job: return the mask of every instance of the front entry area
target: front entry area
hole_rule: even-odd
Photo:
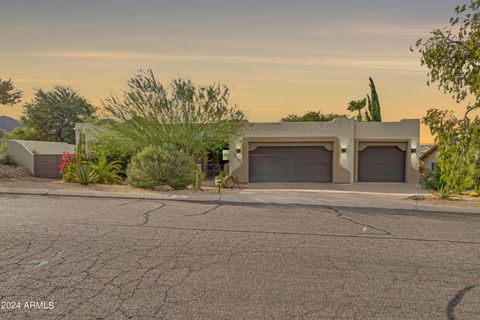
[[[249,152],[249,182],[253,183],[270,182],[305,182],[328,183],[332,183],[332,151],[327,150],[324,146],[259,146]]]

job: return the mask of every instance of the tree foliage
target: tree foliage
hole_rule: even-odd
[[[438,147],[437,159],[440,172],[440,185],[452,190],[459,192],[472,188],[478,190],[480,189],[480,120],[477,116],[474,120],[470,120],[468,117],[458,118],[450,111],[434,109],[430,109],[427,114],[423,119],[423,123],[427,125],[432,133],[436,136],[436,140]]]
[[[325,122],[332,121],[337,118],[348,118],[346,115],[333,113],[325,114],[320,111],[316,112],[314,111],[309,111],[302,115],[291,114],[281,119],[282,122]]]
[[[454,15],[451,19],[448,27],[434,29],[428,39],[419,39],[416,44],[416,48],[422,55],[421,64],[427,66],[429,70],[429,79],[428,84],[433,83],[437,83],[439,88],[445,92],[450,94],[458,103],[470,98],[474,101],[469,104],[469,108],[473,108],[478,107],[480,99],[480,0],[473,0],[468,4],[456,7]]]
[[[2,80],[0,77],[0,105],[14,105],[20,101],[22,97],[23,93],[22,91],[15,89],[15,87],[11,79],[6,80]]]
[[[73,143],[75,142],[75,134],[74,129],[75,123],[84,122],[84,119],[95,117],[96,108],[89,103],[84,97],[80,96],[78,92],[68,87],[60,86],[55,86],[53,90],[47,91],[40,89],[36,90],[34,100],[24,105],[24,112],[21,121],[26,128],[32,132],[36,132],[37,136],[35,140],[54,141]]]
[[[352,100],[348,105],[346,110],[353,112],[357,112],[356,121],[371,121],[380,122],[382,121],[381,112],[381,108],[378,94],[373,80],[370,76],[369,79],[370,94],[367,94],[366,98],[359,100]],[[363,115],[362,110],[365,110]]]
[[[209,150],[214,150],[229,143],[232,138],[238,134],[245,124],[245,116],[243,112],[229,102],[230,91],[227,87],[216,83],[211,85],[199,86],[187,79],[179,78],[172,81],[169,87],[162,85],[156,78],[152,70],[150,69],[144,71],[140,71],[128,81],[128,89],[119,96],[113,95],[105,101],[105,109],[116,121],[112,128],[121,136],[133,142],[140,149],[152,145],[173,144],[197,159],[206,155]]]
[[[438,160],[441,184],[451,190],[460,191],[470,188],[480,189],[480,120],[478,116],[472,118],[471,113],[480,108],[480,0],[472,0],[467,4],[457,7],[448,27],[434,29],[428,39],[417,40],[416,47],[422,56],[421,63],[429,69],[427,84],[437,83],[439,89],[450,95],[459,103],[464,102],[466,106],[466,110],[462,117],[458,117],[449,110],[430,109],[422,122],[427,125],[434,136],[438,145]]]
[[[373,78],[369,77],[369,85],[371,92],[369,96],[367,93],[367,102],[368,112],[366,113],[367,121],[369,121],[382,122],[380,102]]]
[[[363,118],[362,111],[366,106],[367,98],[365,98],[361,100],[353,100],[348,104],[347,109],[348,111],[353,112],[357,112],[356,120],[359,121],[363,121]]]

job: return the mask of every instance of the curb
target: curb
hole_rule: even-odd
[[[278,192],[295,192],[316,193],[320,193],[343,194],[348,194],[369,195],[389,196],[404,197],[409,197],[420,193],[400,193],[378,192],[357,191],[353,190],[333,190],[311,189],[253,189],[246,189],[240,192],[243,194],[254,193],[265,193],[273,191]]]

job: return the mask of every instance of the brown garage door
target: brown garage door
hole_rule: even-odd
[[[321,146],[310,146],[268,147],[259,147],[249,153],[249,182],[319,182],[328,183],[332,181],[332,152],[327,150]]]
[[[405,166],[406,152],[401,150],[395,146],[370,146],[359,152],[358,165],[358,182],[405,182]]]

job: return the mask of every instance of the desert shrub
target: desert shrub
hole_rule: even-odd
[[[180,189],[184,188],[195,181],[195,173],[196,165],[193,159],[183,151],[179,150],[174,145],[165,145],[163,146],[153,146],[147,147],[134,156],[127,171],[127,183],[136,187],[153,189],[157,186],[164,185],[168,185],[176,189]]]
[[[82,165],[75,169],[72,174],[73,179],[73,183],[74,182],[84,185],[92,184],[97,182],[99,178],[99,175],[91,168],[85,165]]]
[[[118,174],[126,179],[125,172],[135,152],[134,143],[128,139],[117,134],[107,125],[96,133],[96,142],[90,146],[89,152],[89,156],[92,161],[99,161],[103,156],[106,157],[107,162],[114,162],[121,165],[121,170]]]
[[[9,134],[8,132],[1,129],[0,130],[0,154],[6,153],[8,149],[7,142],[9,138]]]
[[[95,161],[89,162],[84,163],[93,170],[98,176],[97,183],[106,184],[117,184],[123,182],[121,175],[123,172],[122,167],[122,163],[119,161],[108,161],[106,155],[102,153]]]
[[[13,166],[17,164],[17,163],[14,156],[10,154],[7,153],[3,158],[2,163],[5,165],[9,165]]]
[[[438,190],[441,184],[441,174],[440,170],[437,169],[439,168],[436,168],[432,170],[425,169],[425,170],[420,176],[420,180],[421,184],[424,188],[434,190]]]

